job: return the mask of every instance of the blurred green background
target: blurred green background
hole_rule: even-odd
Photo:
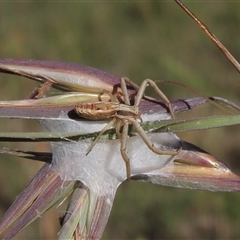
[[[65,2],[47,1],[21,2],[9,1],[0,3],[0,58],[57,60],[84,64],[104,70],[120,77],[126,76],[136,82],[141,82],[144,78],[173,80],[187,85],[208,96],[220,96],[240,104],[239,90],[240,86],[239,74],[223,55],[184,12],[172,1],[72,1]],[[239,193],[217,193],[162,187],[130,181],[123,184],[118,190],[111,215],[103,239],[240,239],[240,197]],[[226,1],[186,1],[187,5],[213,32],[233,54],[240,61],[240,2]],[[239,127],[230,127],[226,128],[178,134],[181,138],[195,144],[218,157],[234,172],[240,174],[239,147],[240,140]],[[2,155],[0,171],[0,217],[39,169],[42,164]],[[51,211],[22,232],[16,239],[54,239],[59,229],[58,217],[63,213],[57,209]],[[36,84],[23,78],[0,74],[0,87],[1,100],[20,99],[28,97]],[[0,131],[36,131],[41,129],[36,122],[0,120]],[[197,95],[188,90],[172,84],[164,83],[160,87],[170,99],[185,98]],[[16,144],[1,143],[1,146],[37,151],[50,150],[47,144]],[[194,111],[191,116],[214,113],[214,109],[204,106]],[[186,117],[190,114],[182,113],[180,117]]]

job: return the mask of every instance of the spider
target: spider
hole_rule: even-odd
[[[96,138],[91,145],[86,155],[88,155],[91,151],[95,145],[104,133],[107,130],[114,126],[116,130],[117,135],[120,140],[120,150],[123,160],[125,161],[127,178],[129,180],[131,176],[130,162],[129,158],[126,153],[126,146],[127,142],[129,125],[132,125],[150,150],[157,154],[176,155],[178,154],[180,150],[174,151],[163,150],[156,148],[138,122],[142,120],[141,119],[139,108],[140,101],[144,96],[144,91],[149,84],[163,100],[167,105],[172,118],[174,118],[173,110],[170,102],[164,94],[158,87],[153,80],[147,79],[142,82],[140,86],[137,85],[127,78],[121,78],[121,86],[124,102],[125,103],[120,103],[114,96],[110,96],[112,101],[108,102],[83,102],[79,103],[75,106],[74,110],[80,117],[91,120],[101,120],[111,118],[113,119],[104,127]],[[126,84],[131,85],[137,92],[133,106],[130,102]]]

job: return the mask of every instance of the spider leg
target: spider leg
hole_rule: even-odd
[[[172,108],[171,104],[169,100],[163,92],[162,92],[154,81],[149,79],[147,79],[143,81],[139,88],[135,101],[135,105],[138,106],[139,106],[141,100],[144,95],[144,92],[147,86],[150,85],[155,91],[159,96],[165,103],[168,107],[170,113],[173,119],[175,118],[173,109]]]
[[[128,78],[127,77],[123,77],[122,76],[121,81],[125,82],[125,86],[126,84],[127,83],[137,91],[138,91],[139,87],[139,85],[138,85],[132,81]]]
[[[173,156],[178,155],[181,150],[181,148],[180,147],[177,151],[169,150],[163,150],[156,148],[140,125],[136,120],[130,117],[127,117],[128,121],[133,125],[139,135],[151,151],[152,151],[157,154],[166,155],[171,155]]]
[[[116,121],[116,120],[114,117],[101,131],[96,138],[92,143],[87,152],[86,155],[88,155],[99,140],[104,133],[106,131],[113,126]]]
[[[128,92],[126,84],[126,78],[121,78],[121,87],[123,95],[124,100],[124,104],[129,105],[130,107],[130,102],[128,94]]]
[[[38,99],[44,97],[45,94],[50,88],[53,84],[53,82],[49,80],[46,81],[36,88],[30,96],[29,98],[32,99]]]
[[[127,180],[130,180],[131,174],[130,164],[130,160],[126,153],[126,148],[128,133],[129,123],[123,119],[119,119],[116,126],[116,132],[119,137],[120,141],[120,150],[123,160],[125,161],[126,167]],[[122,126],[122,131],[120,134],[120,129]]]
[[[127,83],[133,87],[137,92],[134,105],[137,107],[139,106],[141,99],[145,96],[144,92],[148,85],[150,85],[155,91],[159,96],[165,103],[167,106],[172,117],[173,118],[175,118],[173,109],[170,102],[164,93],[162,92],[154,81],[149,79],[145,79],[141,84],[140,87],[129,79],[127,78],[122,78],[121,81],[124,81],[126,86],[126,82]]]

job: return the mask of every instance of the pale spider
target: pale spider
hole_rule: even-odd
[[[164,94],[158,87],[155,82],[149,79],[144,80],[140,86],[140,87],[127,78],[121,78],[121,87],[123,95],[124,104],[119,102],[113,95],[110,102],[81,102],[76,105],[74,110],[77,114],[83,118],[91,120],[101,120],[111,118],[113,119],[104,127],[96,138],[91,145],[86,155],[89,154],[92,149],[98,141],[104,132],[114,126],[117,134],[120,140],[121,145],[120,150],[122,157],[126,164],[126,168],[127,178],[129,180],[131,176],[130,161],[126,153],[126,146],[128,135],[129,124],[133,126],[136,130],[139,135],[148,147],[152,151],[157,154],[173,155],[177,155],[179,152],[179,150],[175,151],[162,150],[155,147],[145,132],[142,128],[139,123],[141,120],[139,108],[140,101],[144,97],[144,93],[147,86],[150,85],[162,99],[168,107],[170,114],[174,119],[174,115],[170,101],[167,98]],[[137,92],[137,94],[135,98],[134,105],[131,106],[126,85],[127,83],[133,87]]]

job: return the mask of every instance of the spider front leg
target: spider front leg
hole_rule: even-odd
[[[145,90],[148,85],[150,85],[155,91],[159,96],[165,103],[168,107],[170,113],[173,119],[175,118],[173,109],[170,102],[163,92],[162,92],[154,81],[149,79],[147,79],[143,81],[138,90],[138,92],[135,101],[135,105],[139,106],[141,100],[144,95]]]
[[[125,86],[127,83],[133,87],[137,92],[137,94],[135,98],[134,106],[138,107],[142,98],[143,98],[145,94],[144,93],[148,85],[150,85],[155,91],[158,95],[165,103],[166,104],[173,119],[175,118],[174,112],[172,108],[172,106],[169,100],[163,92],[162,92],[154,81],[150,79],[146,79],[142,82],[140,86],[139,86],[127,78],[121,78],[121,82],[125,82]]]

